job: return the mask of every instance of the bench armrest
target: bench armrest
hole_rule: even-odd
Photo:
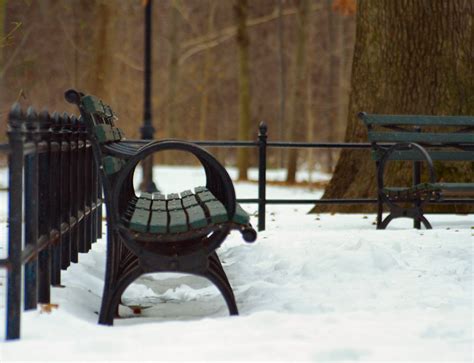
[[[380,191],[384,186],[384,175],[385,167],[392,153],[396,151],[405,150],[414,150],[420,153],[427,163],[429,170],[429,178],[431,183],[436,183],[436,176],[433,161],[431,157],[427,151],[420,145],[416,143],[398,143],[393,145],[386,150],[383,155],[379,161],[377,172],[377,180]]]
[[[112,210],[118,213],[119,209],[119,203],[122,187],[127,179],[139,162],[143,160],[150,155],[156,152],[168,150],[177,150],[189,152],[195,156],[201,163],[205,171],[206,177],[206,186],[214,195],[218,199],[222,202],[227,211],[229,219],[232,219],[235,213],[236,205],[236,199],[235,192],[232,181],[225,168],[221,165],[217,159],[206,150],[192,143],[178,140],[162,140],[158,141],[153,141],[146,144],[137,150],[127,161],[118,174],[114,187],[112,198],[114,205]]]

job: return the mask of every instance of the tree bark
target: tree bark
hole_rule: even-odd
[[[384,114],[470,115],[474,114],[474,37],[473,26],[474,4],[471,0],[406,0],[402,1],[382,0],[359,0],[357,6],[357,32],[353,64],[350,105],[345,141],[367,142],[366,127],[355,117],[359,111]],[[375,164],[368,151],[347,151],[342,152],[332,179],[322,198],[363,198],[376,196]],[[436,171],[439,181],[473,181],[474,163],[456,163],[439,164]],[[391,185],[411,185],[411,166],[407,163],[392,163],[387,182]],[[315,207],[312,211],[362,212],[375,210],[374,206],[349,206]],[[454,212],[467,210],[456,206],[433,206],[432,209]]]
[[[97,23],[98,35],[96,53],[96,58],[95,62],[96,66],[96,76],[94,88],[95,91],[98,96],[103,99],[111,99],[108,95],[108,91],[110,87],[106,86],[109,80],[107,76],[110,65],[108,61],[110,53],[109,50],[110,44],[110,40],[108,39],[110,18],[111,18],[111,10],[108,3],[104,1],[99,2],[98,11]]]
[[[307,20],[309,9],[309,0],[300,0],[298,10],[298,30],[296,54],[295,61],[293,79],[293,90],[291,96],[289,107],[290,116],[288,124],[288,133],[290,136],[290,141],[296,141],[298,126],[297,124],[304,115],[304,105],[305,101],[303,95],[305,87],[305,69],[306,51],[305,53],[306,43]],[[287,177],[286,181],[289,183],[295,183],[296,179],[297,161],[298,156],[297,149],[290,149],[289,153],[287,169]]]
[[[200,112],[199,131],[199,140],[203,140],[208,139],[206,132],[206,123],[208,115],[209,99],[209,92],[211,87],[209,83],[214,58],[212,54],[212,49],[208,49],[205,55],[203,78],[203,86],[201,96]],[[209,12],[208,27],[207,29],[208,33],[212,33],[214,31],[215,23],[215,17],[216,9],[218,4],[216,0],[210,0],[209,5]]]
[[[247,19],[248,5],[247,0],[238,0],[234,8],[237,25],[237,40],[239,55],[239,123],[238,140],[248,140],[250,135],[250,87],[249,64],[249,55],[248,51],[249,45],[249,40],[246,23]],[[237,163],[239,173],[238,180],[247,180],[248,176],[247,172],[249,165],[249,154],[247,148],[239,148]]]
[[[179,28],[180,30],[179,17],[180,17],[175,0],[173,0],[170,7],[171,14],[169,40],[170,38],[170,59],[169,63],[168,100],[168,115],[166,129],[167,137],[173,138],[177,137],[176,132],[176,92],[178,88],[179,76]]]

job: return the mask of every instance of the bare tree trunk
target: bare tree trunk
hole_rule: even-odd
[[[248,5],[247,0],[237,0],[235,7],[234,6],[237,25],[237,41],[239,52],[239,129],[238,136],[239,140],[248,140],[250,136],[250,91],[249,58],[248,50],[249,46],[249,40],[246,23],[247,19]],[[237,162],[239,174],[238,180],[248,180],[249,155],[247,148],[239,148]]]
[[[106,83],[108,79],[107,76],[109,65],[108,60],[110,56],[109,47],[110,43],[108,37],[109,31],[108,31],[111,14],[110,15],[111,10],[110,5],[105,1],[100,1],[98,8],[97,27],[98,31],[98,35],[96,51],[96,58],[95,62],[96,66],[96,76],[94,90],[98,96],[104,99],[109,99],[107,91],[109,88]]]
[[[172,138],[176,137],[176,92],[178,87],[179,77],[179,31],[180,27],[179,20],[179,14],[176,3],[176,0],[173,0],[170,7],[171,14],[169,38],[170,40],[170,58],[168,72],[169,72],[168,87],[168,115],[166,129],[166,133],[168,137]]]
[[[6,6],[7,0],[0,0],[0,71],[3,64],[3,48],[5,45],[5,40],[6,42],[5,35],[5,26]]]
[[[283,141],[284,137],[284,127],[286,96],[286,77],[285,56],[284,49],[283,12],[283,0],[279,0],[278,5],[278,25],[279,65],[279,94],[280,98],[279,103],[279,109],[278,132],[279,140]],[[279,166],[282,167],[284,162],[283,155],[284,150],[280,148],[279,157]]]
[[[209,84],[211,70],[214,58],[212,54],[212,49],[208,49],[205,55],[204,68],[203,83],[203,87],[201,97],[200,111],[199,132],[199,140],[203,140],[207,139],[206,134],[206,122],[208,113],[209,101],[209,90],[211,86]],[[210,12],[208,22],[208,27],[207,29],[208,33],[212,33],[214,30],[215,24],[215,16],[217,5],[218,4],[216,0],[209,0],[209,6]]]
[[[314,130],[315,124],[315,120],[313,110],[314,105],[313,102],[313,86],[311,77],[308,76],[306,80],[306,96],[306,103],[305,110],[306,108],[307,130],[307,135],[306,142],[314,142],[314,137],[315,133]],[[308,148],[307,152],[308,174],[308,179],[309,183],[312,183],[312,175],[315,169],[314,152],[315,150],[312,148]]]
[[[367,141],[366,127],[355,117],[360,110],[371,113],[447,115],[474,115],[474,37],[473,26],[474,4],[471,0],[431,1],[407,1],[377,0],[359,0],[357,11],[357,30],[352,77],[352,89],[346,133],[346,141]],[[332,179],[324,194],[324,198],[335,198],[376,197],[375,164],[367,151],[342,151]],[[437,166],[438,179],[448,181],[453,180],[470,182],[474,181],[474,164],[462,163],[445,164]],[[393,185],[409,185],[411,178],[411,167],[397,163],[390,172],[387,182]],[[357,205],[345,207],[337,206],[328,208],[316,207],[312,211],[357,211],[374,210],[374,208]],[[445,206],[445,211],[457,211],[459,207]],[[440,210],[441,206],[433,206],[432,209]]]
[[[328,141],[335,142],[340,118],[340,104],[342,99],[340,90],[341,86],[342,58],[342,41],[341,36],[342,32],[340,15],[336,14],[332,8],[332,0],[326,0],[328,17],[327,23],[328,27],[328,46],[330,51],[329,70],[328,100],[327,105],[327,116],[329,130]],[[334,159],[335,153],[333,149],[328,149],[328,171],[332,172],[334,165]]]
[[[304,82],[306,53],[305,51],[306,43],[306,33],[309,4],[309,0],[300,0],[298,10],[298,31],[296,53],[293,78],[293,89],[289,105],[290,117],[288,125],[288,132],[291,141],[296,141],[298,126],[297,124],[301,122],[300,118],[304,116],[304,99],[303,94],[305,86]],[[287,183],[293,183],[296,181],[297,159],[297,149],[290,149],[287,168]]]

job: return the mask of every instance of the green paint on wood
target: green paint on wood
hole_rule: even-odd
[[[152,201],[148,199],[144,198],[143,197],[143,193],[142,195],[137,201],[135,207],[138,209],[144,209],[148,210],[152,207],[151,206]]]
[[[149,232],[154,233],[158,233],[163,234],[167,233],[168,215],[169,214],[165,211],[153,211],[151,216],[149,228]]]
[[[366,125],[377,125],[386,126],[390,125],[399,126],[403,125],[426,126],[474,126],[474,116],[436,116],[414,115],[384,115],[368,114],[361,117]]]
[[[208,202],[205,203],[205,204],[211,218],[212,223],[222,223],[228,221],[228,217],[227,212],[225,208],[222,203],[216,200]]]
[[[186,215],[183,209],[179,209],[177,210],[169,211],[169,232],[172,233],[176,233],[185,232],[188,230],[187,221]]]
[[[474,143],[474,135],[471,133],[449,133],[421,132],[375,132],[369,131],[368,136],[369,141],[374,142],[417,142],[424,143],[422,142],[431,143]]]
[[[140,232],[146,232],[147,230],[150,213],[149,211],[142,209],[135,209],[135,210],[130,221],[130,228],[133,230]]]
[[[187,208],[198,204],[198,202],[195,196],[193,195],[191,195],[182,199],[182,203],[184,208]]]
[[[233,222],[240,224],[248,224],[250,220],[250,217],[248,213],[237,203],[235,213],[233,218]]]
[[[83,97],[82,96],[81,102],[85,110],[90,113],[94,113],[105,114],[103,106],[100,100],[96,97],[92,95],[88,95]]]
[[[107,156],[103,158],[103,166],[105,173],[109,175],[113,174],[117,172],[122,168],[125,163],[125,161],[111,156]]]
[[[204,211],[201,206],[197,205],[191,207],[186,209],[186,210],[191,228],[196,229],[205,227],[207,224],[207,219],[205,215]]]

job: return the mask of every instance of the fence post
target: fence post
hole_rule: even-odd
[[[21,295],[21,280],[22,274],[21,270],[22,264],[21,258],[22,250],[22,202],[23,180],[22,176],[24,161],[24,136],[21,123],[22,113],[19,105],[17,103],[11,111],[9,117],[9,127],[8,134],[10,146],[9,163],[9,213],[8,217],[9,225],[8,250],[8,258],[10,265],[7,274],[7,317],[6,340],[18,339],[20,335]]]
[[[59,117],[61,126],[61,162],[60,166],[61,188],[61,196],[60,201],[61,205],[60,209],[61,217],[61,221],[60,232],[62,236],[61,243],[61,267],[64,271],[70,266],[71,258],[71,239],[72,235],[70,225],[71,216],[70,211],[71,196],[70,181],[71,156],[70,133],[71,133],[69,116],[65,114]]]
[[[61,265],[62,255],[61,216],[61,208],[62,180],[61,171],[62,146],[61,123],[58,112],[54,112],[51,116],[51,127],[50,144],[51,156],[50,160],[49,197],[49,207],[52,226],[54,232],[57,233],[57,239],[52,247],[52,263],[51,282],[53,286],[60,286],[61,282]]]
[[[38,232],[40,236],[46,236],[47,239],[51,238],[51,231],[53,227],[52,215],[52,211],[49,204],[50,200],[49,189],[49,185],[50,173],[54,173],[51,167],[52,152],[51,149],[51,134],[50,130],[51,124],[51,119],[49,113],[44,109],[39,115],[38,121],[39,131],[39,139],[41,148],[38,155],[39,176],[38,183],[38,201],[41,212],[37,218],[38,224]],[[44,304],[50,303],[50,287],[52,280],[51,270],[52,272],[51,260],[52,246],[46,246],[38,255],[38,302]]]
[[[267,126],[265,122],[261,122],[259,126],[258,142],[259,154],[259,164],[258,187],[258,230],[261,231],[265,230],[265,225],[266,217],[265,219],[266,209],[266,173],[267,163],[266,159],[267,143]]]
[[[38,116],[32,107],[29,107],[26,116],[26,140],[35,144],[36,150],[32,153],[26,155],[24,169],[24,181],[25,185],[24,196],[25,246],[32,246],[37,251],[38,235],[38,170],[39,152],[38,147],[39,143]],[[27,262],[24,266],[24,309],[29,310],[36,309],[38,298],[38,263],[36,255],[32,260]]]
[[[413,187],[421,182],[421,174],[422,162],[420,161],[415,161],[417,160],[413,161]],[[421,221],[416,219],[413,220],[413,225],[415,229],[421,229]],[[421,202],[419,198],[416,198],[414,205],[419,208],[421,206]],[[421,132],[421,128],[418,126],[414,128],[415,132]]]

